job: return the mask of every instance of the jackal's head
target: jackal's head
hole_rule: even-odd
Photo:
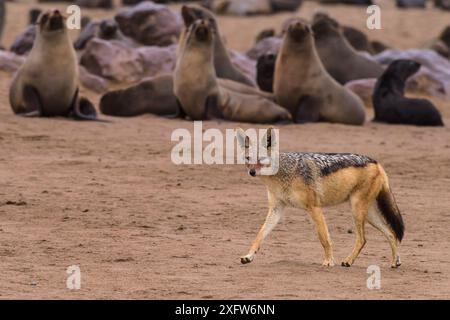
[[[238,143],[244,155],[244,160],[250,176],[254,177],[258,175],[275,175],[278,171],[279,156],[278,149],[278,142],[275,129],[271,127],[270,129],[265,130],[259,143],[256,134],[252,135],[245,132],[240,128],[236,132]]]

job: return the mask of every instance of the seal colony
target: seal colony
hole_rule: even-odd
[[[290,116],[287,111],[261,95],[254,95],[248,94],[254,89],[243,84],[228,81],[228,88],[224,86],[219,86],[214,65],[214,28],[209,20],[197,20],[186,28],[181,36],[178,51],[177,63],[174,74],[174,92],[184,113],[194,120],[201,120],[219,118],[234,121],[256,122],[260,123],[286,121],[290,120]],[[230,85],[238,90],[229,90]]]
[[[92,57],[91,67],[82,69],[82,84],[97,82],[106,91],[99,101],[102,114],[113,116],[133,116],[150,113],[166,117],[199,120],[216,119],[254,123],[288,123],[327,122],[354,125],[364,125],[366,118],[364,104],[359,96],[374,103],[375,121],[416,125],[443,125],[442,119],[437,108],[429,100],[405,98],[403,94],[407,77],[404,68],[390,68],[389,72],[370,55],[376,52],[374,45],[362,31],[339,23],[325,13],[316,13],[310,22],[297,18],[289,18],[283,23],[281,36],[276,36],[274,30],[269,30],[259,39],[262,43],[268,37],[267,44],[252,48],[252,58],[241,59],[239,54],[230,54],[221,35],[215,14],[200,5],[182,5],[180,21],[169,24],[165,21],[152,18],[153,10],[163,10],[166,18],[170,11],[166,6],[147,3],[146,8],[137,6],[133,8],[137,21],[129,22],[142,26],[134,31],[149,30],[140,24],[144,21],[157,21],[173,31],[179,42],[167,51],[170,66],[150,78],[138,77],[140,81],[126,88],[108,91],[108,85],[103,86],[102,80],[135,79],[126,77],[127,72],[133,72],[139,64],[132,63],[145,58],[144,50],[136,55],[136,60],[119,60],[117,65],[102,66],[102,61]],[[78,96],[78,60],[65,26],[64,17],[56,10],[41,15],[33,29],[36,34],[32,49],[25,62],[14,77],[10,90],[10,103],[14,113],[23,116],[62,116],[82,120],[97,120],[96,108],[86,99]],[[122,30],[124,21],[120,23],[116,20],[105,18],[87,25],[76,42],[82,62],[91,39],[97,39],[111,45],[119,43],[124,53],[143,49],[134,39],[145,35],[130,35]],[[359,92],[348,82],[362,79],[378,80],[378,85],[372,93]],[[114,78],[109,72],[102,73],[103,68],[114,68],[125,77]],[[440,37],[441,47],[447,46],[445,31]],[[392,115],[401,109],[402,115]],[[365,55],[356,50],[367,50]],[[138,69],[148,68],[144,63]],[[0,16],[5,8],[0,6]],[[0,27],[5,19],[0,17]],[[85,82],[86,75],[92,82]]]

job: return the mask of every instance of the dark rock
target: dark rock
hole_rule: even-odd
[[[175,56],[176,46],[164,47],[153,46],[149,47],[132,48],[120,41],[115,40],[107,41],[95,38],[88,42],[86,48],[81,57],[80,62],[88,71],[94,74],[114,81],[123,82],[135,82],[141,80],[142,78],[173,71],[175,64]]]
[[[260,56],[267,54],[277,54],[281,46],[282,40],[281,38],[277,37],[267,37],[269,38],[265,38],[257,43],[246,53],[251,59],[258,60]]]
[[[24,63],[25,59],[23,56],[20,56],[12,52],[0,50],[0,70],[13,73],[14,72],[18,70],[20,66]]]
[[[29,25],[25,31],[18,36],[17,36],[12,45],[10,50],[15,53],[19,55],[23,55],[29,52],[33,46],[34,40],[36,36],[36,26],[34,25]]]
[[[126,36],[130,37],[140,43],[147,45],[167,46],[177,42],[177,39],[181,31],[182,25],[180,17],[169,9],[167,6],[156,4],[150,1],[145,1],[133,7],[124,9],[115,16],[115,19],[118,23],[121,30]]]

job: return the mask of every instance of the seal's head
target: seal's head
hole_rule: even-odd
[[[287,36],[292,42],[300,44],[305,43],[306,43],[308,39],[310,39],[312,35],[312,31],[310,27],[307,22],[301,19],[297,19],[293,21],[292,21],[287,30]]]
[[[103,20],[100,24],[100,26],[99,26],[102,38],[107,39],[111,39],[115,37],[117,33],[118,29],[118,26],[115,20],[109,19],[107,20]]]
[[[264,91],[269,92],[273,92],[273,80],[275,69],[277,54],[271,53],[261,55],[258,59],[256,68],[257,70],[257,83],[260,88]]]
[[[37,22],[41,34],[48,34],[60,32],[65,32],[66,29],[65,24],[65,19],[59,10],[54,10],[52,11],[48,11],[42,14],[38,20]]]
[[[387,74],[393,77],[401,79],[403,81],[405,81],[419,70],[421,66],[421,64],[415,61],[406,59],[397,59],[399,60],[395,60],[389,65],[387,71],[386,69],[386,74]]]
[[[200,43],[204,43],[208,44],[212,42],[213,36],[213,31],[210,23],[209,20],[205,20],[201,19],[203,20],[197,20],[189,27],[188,38],[190,42]]]
[[[209,20],[209,21],[211,25],[215,30],[216,26],[216,22],[214,18],[214,16],[210,11],[205,8],[199,6],[193,5],[183,5],[181,9],[181,14],[186,28],[188,28],[197,20],[202,19]]]
[[[333,19],[326,14],[322,13],[318,13],[313,17],[312,30],[313,30],[315,39],[325,38],[332,36],[340,36],[340,27],[337,21]]]

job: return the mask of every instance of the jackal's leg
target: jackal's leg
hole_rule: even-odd
[[[389,242],[391,247],[392,253],[391,268],[398,268],[401,264],[400,258],[398,254],[398,243],[394,233],[382,216],[380,212],[376,209],[376,204],[373,204],[369,211],[367,219],[370,224],[382,233],[386,237]]]
[[[346,267],[350,267],[354,262],[357,257],[364,246],[366,242],[365,235],[365,222],[368,212],[368,202],[366,197],[358,194],[351,195],[351,202],[352,210],[356,231],[356,239],[355,244],[353,250],[349,256],[343,261],[341,265]]]
[[[321,207],[312,207],[309,211],[312,218],[316,226],[317,234],[318,232],[319,239],[324,249],[325,253],[325,259],[322,265],[327,266],[333,266],[334,262],[331,241],[325,218],[322,211]]]
[[[262,242],[278,223],[281,217],[282,212],[282,208],[277,206],[269,207],[269,211],[265,221],[251,247],[247,255],[241,258],[241,263],[244,264],[249,263],[253,261],[255,255],[260,247]]]

